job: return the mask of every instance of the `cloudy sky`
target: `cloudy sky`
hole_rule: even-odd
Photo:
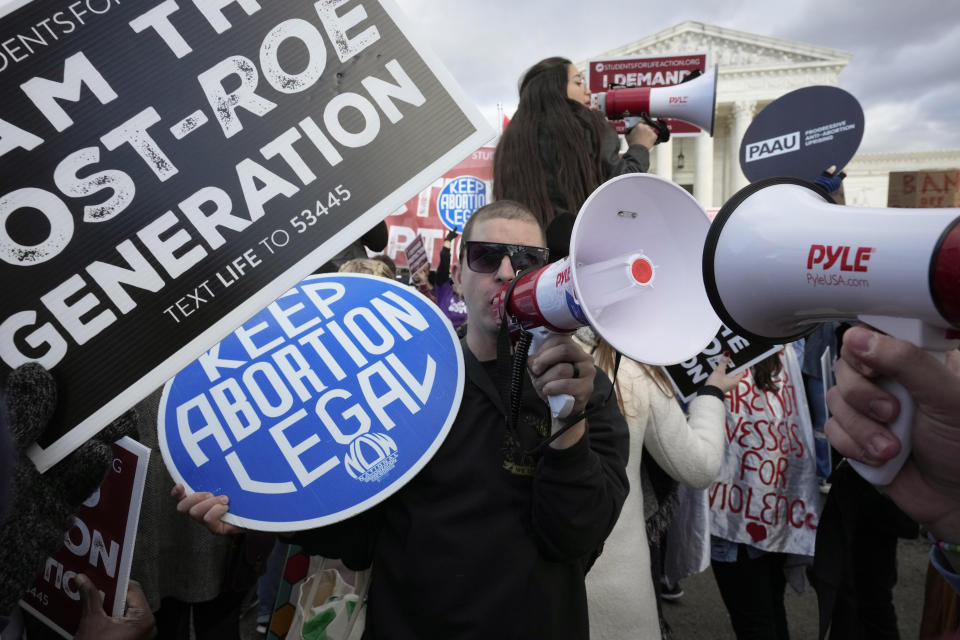
[[[578,62],[688,20],[845,51],[853,57],[839,77],[839,86],[857,97],[867,116],[861,152],[906,151],[960,149],[960,0],[693,0],[654,2],[615,0],[592,2],[577,0],[395,0],[417,26],[421,35],[492,123],[496,121],[497,103],[502,103],[509,116],[516,107],[518,80],[526,68],[546,56],[561,55]]]

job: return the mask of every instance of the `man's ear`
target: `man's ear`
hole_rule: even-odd
[[[462,267],[459,262],[450,266],[451,271],[452,279],[455,285],[459,288],[462,286],[461,280],[462,274]]]

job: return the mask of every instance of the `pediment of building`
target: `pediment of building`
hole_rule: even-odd
[[[820,66],[845,66],[852,56],[846,52],[709,25],[697,22],[685,22],[644,38],[593,56],[599,58],[694,53],[707,52],[709,64],[720,65],[721,71],[745,71],[752,67],[756,68]]]

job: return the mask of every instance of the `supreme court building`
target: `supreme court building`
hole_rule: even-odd
[[[838,86],[838,76],[853,56],[846,52],[689,21],[641,39],[595,55],[594,59],[697,53],[707,53],[707,67],[718,66],[716,110],[713,138],[704,133],[691,137],[672,137],[670,141],[656,146],[651,156],[651,172],[672,180],[688,189],[705,209],[716,209],[748,182],[740,169],[739,150],[743,136],[752,120],[766,105],[788,92],[804,87],[818,85]],[[844,183],[847,205],[884,208],[887,204],[888,173],[894,171],[960,168],[960,150],[858,154],[843,170],[848,174]],[[577,66],[587,69],[585,60]]]

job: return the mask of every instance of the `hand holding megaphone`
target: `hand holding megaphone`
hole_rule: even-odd
[[[826,425],[827,434],[834,447],[843,454],[876,462],[888,459],[897,446],[881,424],[897,412],[897,407],[873,382],[878,374],[897,378],[917,400],[918,409],[914,423],[914,447],[912,458],[884,493],[894,500],[913,520],[936,532],[939,539],[959,540],[960,514],[960,445],[960,352],[948,352],[945,364],[938,362],[910,344],[875,332],[865,327],[855,327],[845,332],[843,349],[836,368],[837,384],[828,395],[827,401],[833,415]]]
[[[804,337],[821,322],[856,319],[932,352],[946,352],[960,343],[960,209],[879,209],[836,206],[822,190],[795,178],[773,178],[755,183],[735,194],[720,210],[707,236],[703,257],[704,279],[712,305],[727,326],[747,338],[761,342],[784,343]],[[852,462],[856,470],[873,484],[890,484],[909,454],[913,401],[905,389],[890,380],[883,383],[901,402],[901,415],[891,426],[903,445],[899,456],[879,468]]]
[[[663,87],[624,87],[594,92],[591,96],[591,106],[605,114],[608,119],[614,121],[622,119],[629,130],[640,122],[644,122],[659,131],[659,143],[670,139],[667,124],[652,118],[670,118],[684,121],[694,125],[713,135],[715,115],[717,68],[715,66],[703,74],[693,75],[680,84]]]

